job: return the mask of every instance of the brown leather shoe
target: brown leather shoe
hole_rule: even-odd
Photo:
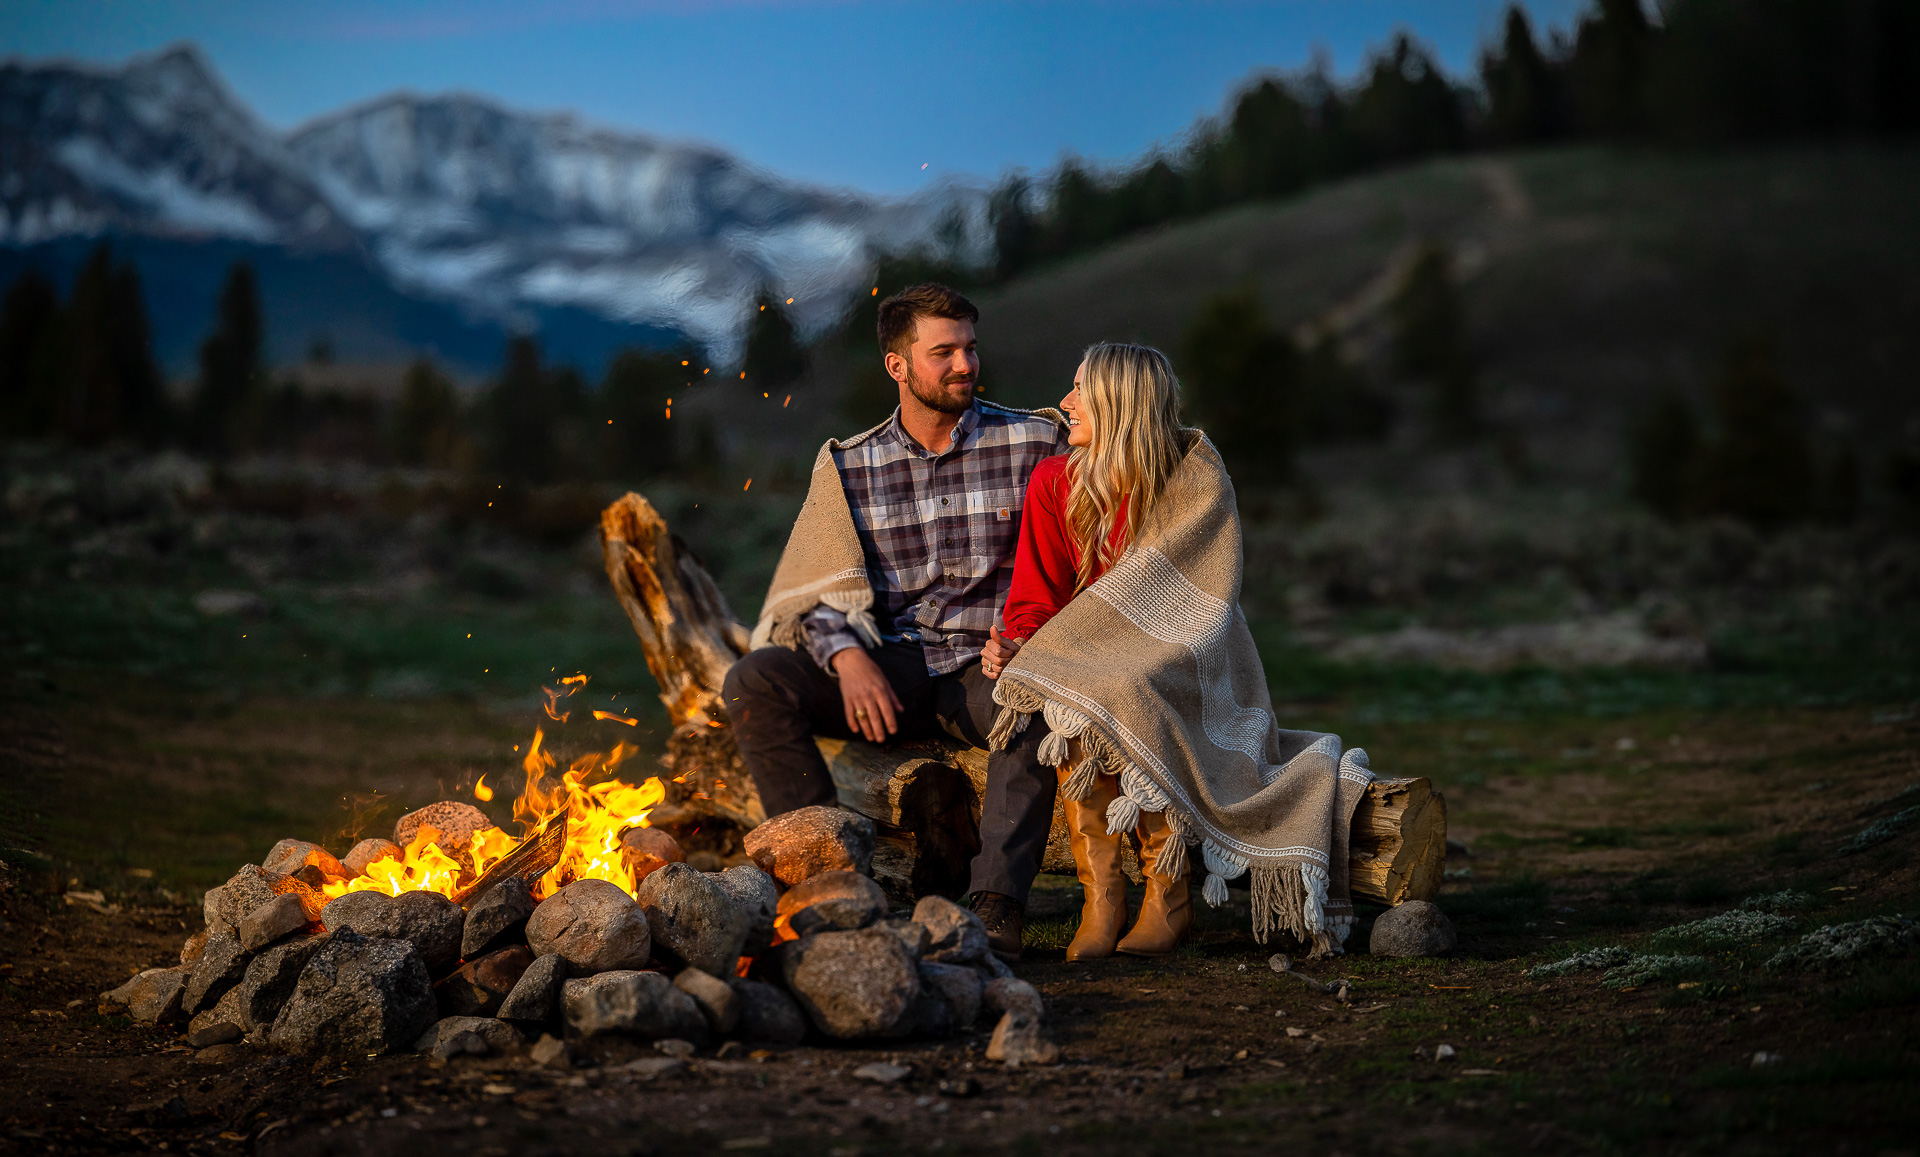
[[[1114,776],[1096,773],[1093,790],[1085,801],[1062,800],[1077,876],[1083,888],[1083,906],[1078,929],[1067,949],[1066,960],[1075,961],[1112,956],[1127,919],[1126,889],[1128,881],[1121,868],[1121,836],[1107,834],[1106,808],[1118,793]],[[1072,773],[1067,767],[1059,771],[1059,780],[1063,785]]]
[[[1156,957],[1169,955],[1185,941],[1191,929],[1193,915],[1190,896],[1191,870],[1171,879],[1159,875],[1152,867],[1161,850],[1173,836],[1163,814],[1142,811],[1136,830],[1141,840],[1141,864],[1147,877],[1146,895],[1135,927],[1116,944],[1117,951],[1137,956]]]
[[[980,918],[987,931],[989,948],[995,956],[1009,963],[1018,961],[1021,957],[1024,914],[1023,906],[1011,898],[997,893],[982,891],[971,894],[968,905]]]

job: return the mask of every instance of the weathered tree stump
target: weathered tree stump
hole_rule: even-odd
[[[602,512],[602,551],[609,579],[638,636],[675,727],[663,761],[673,780],[651,820],[693,848],[737,849],[737,837],[766,818],[755,788],[739,759],[720,692],[726,671],[749,647],[749,636],[691,549],[669,530],[657,511],[641,496],[631,492]],[[970,861],[977,851],[980,802],[986,783],[987,752],[945,740],[883,744],[825,738],[817,740],[843,805],[876,821],[879,837],[873,872],[896,895],[958,895],[966,886]],[[1431,899],[1441,883],[1446,839],[1446,803],[1424,778],[1375,781],[1352,819],[1349,867],[1354,898],[1392,906],[1413,899]],[[1072,874],[1073,867],[1063,812],[1058,803],[1042,870]],[[1123,868],[1136,882],[1141,879],[1138,850],[1123,840]]]

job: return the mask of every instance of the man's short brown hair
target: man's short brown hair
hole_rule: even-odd
[[[979,315],[977,308],[964,296],[941,283],[927,282],[909,287],[882,301],[878,308],[877,331],[879,344],[883,353],[896,353],[906,356],[914,339],[917,320],[923,317],[962,320],[977,323]]]

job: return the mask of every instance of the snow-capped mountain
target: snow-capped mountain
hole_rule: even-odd
[[[195,49],[181,46],[116,70],[17,62],[0,66],[0,244],[25,245],[67,236],[123,233],[215,237],[311,248],[362,247],[401,290],[455,302],[480,315],[506,319],[531,308],[573,307],[612,321],[673,328],[727,359],[760,285],[794,299],[795,320],[805,332],[829,323],[869,276],[876,255],[956,232],[977,255],[986,242],[983,194],[953,185],[913,199],[891,201],[788,183],[715,149],[588,125],[568,114],[523,114],[475,97],[394,95],[319,119],[282,138],[261,124],[224,88]]]

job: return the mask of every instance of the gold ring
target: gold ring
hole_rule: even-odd
[[[864,708],[856,708],[855,714],[857,718],[864,718],[868,715],[868,711]]]

